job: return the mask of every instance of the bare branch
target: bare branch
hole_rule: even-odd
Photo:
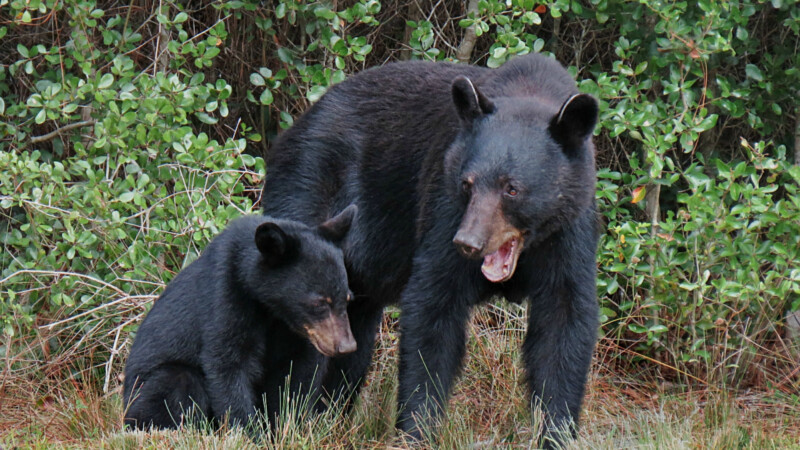
[[[64,132],[72,130],[72,129],[96,125],[96,120],[85,120],[80,122],[69,124],[55,130],[44,135],[38,136],[32,136],[30,142],[34,144],[51,140],[58,135]]]

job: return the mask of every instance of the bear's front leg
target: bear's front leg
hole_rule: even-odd
[[[397,428],[420,440],[424,432],[430,432],[434,422],[444,411],[454,377],[460,369],[465,352],[466,336],[466,327],[477,293],[468,277],[464,267],[465,260],[459,259],[451,245],[442,252],[427,252],[430,257],[424,255],[415,259],[411,277],[400,301],[401,310],[400,325],[401,329]]]
[[[356,297],[348,307],[348,314],[353,335],[357,343],[357,348],[355,352],[331,359],[331,364],[323,384],[325,390],[333,402],[346,401],[345,410],[349,410],[355,402],[369,368],[384,307],[379,303],[370,298]]]
[[[597,338],[599,316],[595,284],[595,253],[596,240],[592,238],[591,228],[587,224],[586,234],[581,234],[579,229],[565,230],[536,252],[532,265],[525,269],[530,275],[531,287],[528,292],[530,302],[527,333],[523,346],[523,351],[528,384],[532,394],[531,407],[541,406],[545,414],[543,447],[549,448],[575,434],[591,361]]]
[[[224,423],[227,414],[227,420],[231,425],[247,427],[253,422],[257,411],[257,399],[246,372],[239,370],[221,370],[217,371],[209,371],[208,378],[208,390],[215,418],[220,423]]]

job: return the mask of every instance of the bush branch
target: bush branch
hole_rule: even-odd
[[[32,136],[30,142],[34,144],[51,140],[52,139],[63,132],[69,131],[73,129],[88,126],[92,126],[96,124],[96,120],[85,120],[80,122],[69,124],[55,130],[44,135],[38,136]]]

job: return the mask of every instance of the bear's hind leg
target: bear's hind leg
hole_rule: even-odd
[[[137,429],[158,428],[178,428],[190,423],[197,425],[211,417],[210,403],[205,387],[205,379],[201,370],[195,367],[178,364],[171,364],[158,367],[141,379],[133,380],[133,389],[126,395],[127,407],[124,421],[126,426]]]

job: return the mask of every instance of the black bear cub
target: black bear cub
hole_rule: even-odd
[[[351,298],[340,244],[350,228],[357,207],[351,206],[315,228],[294,221],[258,216],[248,216],[235,220],[211,242],[200,257],[186,268],[168,285],[140,327],[125,368],[124,399],[126,405],[125,424],[135,428],[177,428],[189,419],[207,419],[216,425],[224,421],[245,426],[260,412],[271,420],[279,413],[281,395],[289,375],[289,397],[301,396],[317,409],[321,408],[319,389],[331,357],[353,352],[356,348],[347,313],[347,303]]]

